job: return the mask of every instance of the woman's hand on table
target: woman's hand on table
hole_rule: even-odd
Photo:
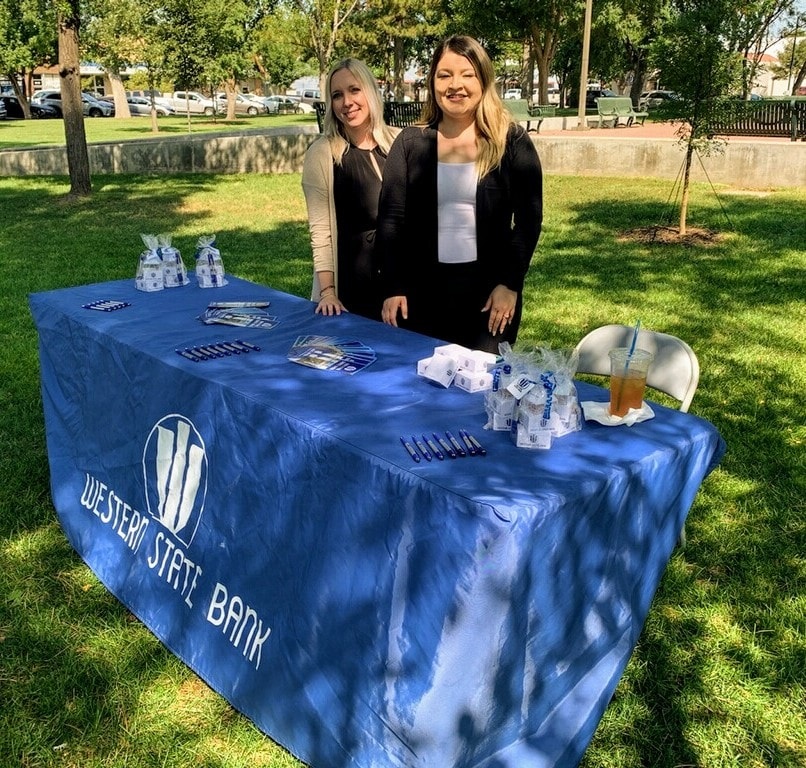
[[[488,327],[489,332],[494,335],[499,335],[504,332],[514,316],[517,299],[517,293],[500,283],[493,289],[481,312],[489,312]]]
[[[329,316],[336,315],[340,315],[342,311],[346,312],[348,311],[341,302],[335,292],[330,292],[321,298],[316,307],[315,313]]]
[[[408,312],[406,296],[393,296],[385,299],[382,310],[382,319],[384,323],[397,327],[398,311],[402,319],[408,319]]]

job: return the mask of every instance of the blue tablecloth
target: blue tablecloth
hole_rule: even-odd
[[[485,431],[484,395],[437,387],[416,376],[415,362],[431,353],[435,340],[353,316],[319,317],[307,301],[231,277],[228,287],[204,290],[193,285],[150,294],[135,291],[132,279],[35,294],[29,300],[39,333],[42,386],[53,500],[68,539],[100,579],[161,641],[270,736],[315,768],[378,767],[513,768],[576,765],[589,742],[638,638],[656,588],[701,481],[720,459],[725,446],[713,426],[699,418],[655,405],[656,419],[627,428],[586,424],[583,430],[555,441],[550,451],[518,450],[506,433]],[[302,334],[334,335],[365,342],[377,352],[377,362],[355,375],[309,369],[286,360],[291,344]],[[487,456],[414,463],[399,442],[400,436],[464,428],[474,432],[488,450]],[[204,325],[197,318],[211,300],[268,300],[281,323],[271,331]],[[198,363],[177,356],[174,349],[237,338],[252,342],[262,350]],[[116,298],[132,305],[114,313],[88,310],[84,303]],[[605,390],[579,383],[580,399],[607,399]]]

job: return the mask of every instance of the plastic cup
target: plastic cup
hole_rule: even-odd
[[[634,349],[631,355],[629,349],[625,347],[610,350],[609,355],[611,363],[610,390],[610,413],[614,416],[621,417],[627,414],[630,409],[638,409],[642,407],[648,369],[654,357],[651,352],[638,348]]]

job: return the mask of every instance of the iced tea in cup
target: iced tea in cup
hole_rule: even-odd
[[[631,408],[638,409],[642,407],[648,369],[654,357],[651,352],[638,348],[634,349],[631,355],[629,349],[625,347],[612,349],[609,353],[611,364],[610,389],[610,414],[617,417],[623,417]]]

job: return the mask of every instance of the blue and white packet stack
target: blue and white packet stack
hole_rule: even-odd
[[[140,254],[135,280],[136,289],[143,291],[150,292],[164,290],[164,264],[158,250],[159,246],[157,237],[153,235],[141,234],[141,237],[147,249]]]
[[[157,250],[163,262],[163,277],[164,287],[169,288],[187,285],[190,281],[180,253],[178,249],[171,245],[171,235],[165,234],[157,234]]]
[[[198,238],[195,254],[195,270],[199,288],[213,288],[227,285],[223,263],[220,252],[216,246],[215,235],[205,235]]]
[[[199,318],[204,324],[221,324],[242,327],[259,328],[271,330],[279,323],[279,319],[275,316],[267,314],[266,309],[271,302],[241,301],[228,301],[226,302],[211,302]]]
[[[376,360],[376,353],[372,348],[357,340],[341,337],[314,335],[306,335],[297,337],[287,356],[290,361],[304,366],[322,370],[337,371],[353,374],[364,369]]]

